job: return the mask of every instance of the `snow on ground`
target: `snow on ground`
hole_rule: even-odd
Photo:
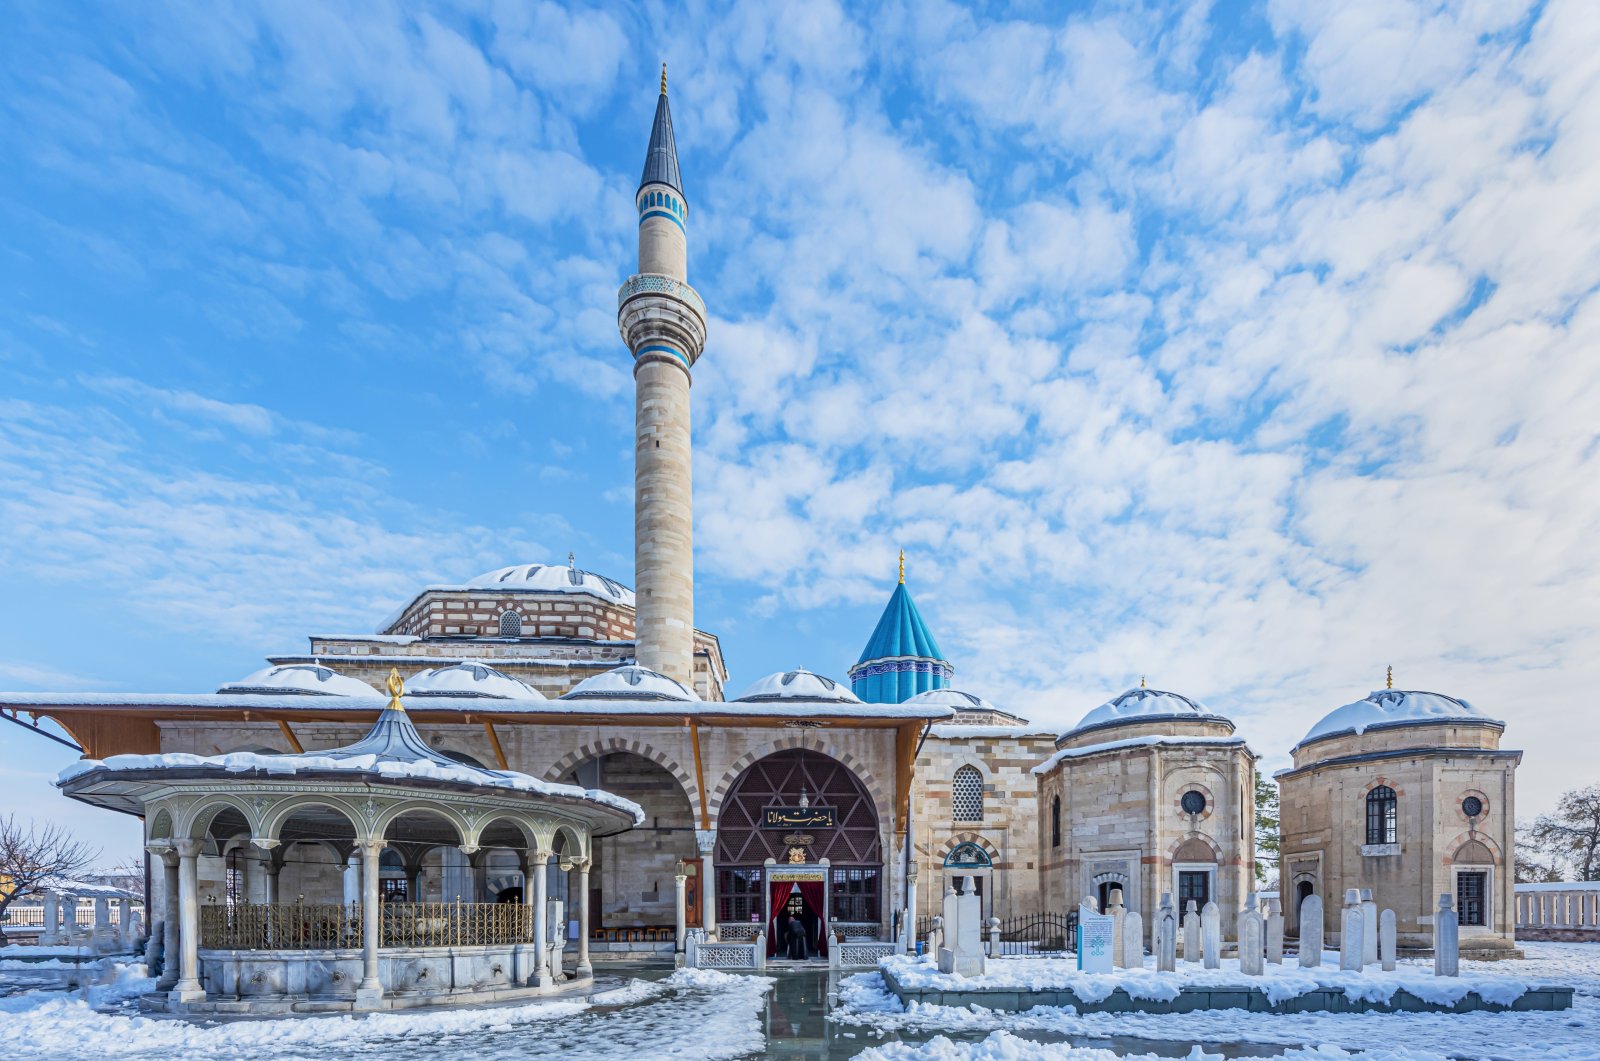
[[[1070,990],[1085,1002],[1101,1002],[1119,988],[1135,999],[1169,1001],[1178,997],[1182,987],[1260,989],[1275,1004],[1321,988],[1338,989],[1351,999],[1388,1003],[1401,988],[1416,997],[1439,1005],[1453,1005],[1473,990],[1490,1003],[1509,1004],[1540,983],[1535,974],[1445,977],[1435,977],[1431,969],[1408,963],[1389,973],[1374,965],[1359,973],[1339,970],[1337,952],[1326,952],[1320,969],[1301,969],[1293,959],[1282,965],[1268,964],[1262,977],[1241,974],[1238,959],[1225,959],[1218,970],[1208,970],[1194,963],[1181,962],[1176,972],[1156,972],[1153,958],[1146,958],[1144,967],[1103,974],[1079,972],[1075,959],[1047,958],[990,961],[983,977],[964,977],[942,973],[930,961],[910,956],[892,956],[881,963],[904,987],[943,991],[991,989],[1014,990]]]
[[[1575,987],[1573,1008],[1559,1012],[1440,1014],[1396,1013],[1282,1015],[1223,1010],[1184,1014],[1080,1014],[1071,1008],[1043,1008],[1017,1013],[913,1004],[904,1010],[877,973],[857,975],[841,983],[840,1006],[829,1019],[867,1027],[880,1034],[945,1032],[1030,1031],[1085,1036],[1123,1036],[1143,1039],[1209,1043],[1249,1042],[1295,1046],[1334,1046],[1346,1051],[1388,1051],[1395,1057],[1427,1057],[1433,1051],[1456,1057],[1552,1061],[1595,1061],[1600,1058],[1600,946],[1589,944],[1524,943],[1527,961],[1461,963],[1466,978],[1514,984],[1528,982]],[[1403,961],[1412,977],[1428,963]],[[1011,959],[1021,965],[1036,959]]]
[[[0,1020],[7,1058],[224,1058],[256,1061],[402,1054],[408,1058],[460,1058],[488,1061],[550,1054],[605,1061],[639,1058],[734,1058],[762,1051],[765,1043],[760,1015],[770,979],[702,971],[682,972],[644,988],[638,980],[606,994],[635,1002],[629,1008],[596,1012],[589,1002],[555,1000],[514,1006],[318,1017],[197,1021],[135,1014],[129,1001],[153,985],[127,965],[116,983],[90,990],[87,1001],[76,992],[34,991],[0,999]]]
[[[1171,1061],[1153,1054],[1119,1054],[1111,1050],[1089,1047],[1078,1047],[1057,1043],[1036,1043],[999,1030],[976,1044],[955,1042],[941,1035],[921,1044],[894,1043],[871,1048],[857,1055],[858,1061]],[[1388,1049],[1353,1054],[1335,1047],[1291,1049],[1281,1056],[1296,1061],[1446,1061],[1445,1055],[1434,1052],[1403,1049]],[[1185,1061],[1221,1061],[1222,1055],[1207,1052],[1196,1046]]]

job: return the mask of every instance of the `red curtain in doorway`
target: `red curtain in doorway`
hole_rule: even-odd
[[[818,939],[812,942],[819,956],[828,956],[828,936],[827,913],[824,894],[825,890],[823,880],[797,882],[802,898],[818,917]]]
[[[770,882],[769,895],[769,919],[767,929],[768,958],[775,957],[779,943],[776,917],[787,902],[795,886],[794,882],[782,881]]]

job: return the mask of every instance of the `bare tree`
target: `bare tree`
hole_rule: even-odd
[[[1562,796],[1554,813],[1537,817],[1529,833],[1533,843],[1544,854],[1567,864],[1572,870],[1576,880],[1593,881],[1600,872],[1600,784],[1570,791]]]
[[[79,874],[98,856],[98,852],[77,841],[57,825],[47,824],[41,829],[30,822],[25,829],[12,815],[8,815],[0,820],[0,917],[15,898],[31,893],[52,879],[73,877]]]
[[[141,855],[119,861],[104,877],[105,883],[129,892],[137,901],[145,901],[145,860]]]
[[[1518,823],[1514,856],[1514,879],[1516,883],[1543,883],[1558,882],[1563,878],[1560,866],[1542,852],[1532,838],[1532,824]]]

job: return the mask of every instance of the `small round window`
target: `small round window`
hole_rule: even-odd
[[[1191,815],[1198,815],[1205,810],[1207,802],[1204,793],[1192,790],[1185,793],[1181,798],[1180,804],[1183,811]]]
[[[1462,809],[1465,815],[1470,818],[1477,818],[1483,813],[1484,807],[1482,800],[1476,796],[1467,796],[1462,802]]]

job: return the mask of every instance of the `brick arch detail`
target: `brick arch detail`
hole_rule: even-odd
[[[1378,775],[1361,789],[1362,800],[1375,789],[1381,786],[1387,786],[1395,793],[1397,799],[1404,797],[1406,793],[1403,787],[1393,780],[1383,775]]]
[[[1212,837],[1197,831],[1188,833],[1178,838],[1167,847],[1166,862],[1170,864],[1175,861],[1178,850],[1188,843],[1197,840],[1207,845],[1211,850],[1214,858],[1219,865],[1224,864],[1223,852],[1219,844]]]
[[[710,814],[714,820],[719,813],[726,795],[747,769],[759,760],[781,751],[801,749],[817,752],[829,756],[842,764],[860,780],[874,801],[876,811],[882,820],[895,806],[892,793],[887,791],[871,771],[856,757],[835,747],[825,740],[805,735],[794,735],[777,739],[754,748],[735,759],[711,793],[710,800]]]
[[[545,781],[556,782],[583,762],[608,754],[621,752],[637,755],[659,765],[677,781],[689,802],[693,817],[698,823],[702,810],[700,794],[691,776],[678,762],[645,742],[618,737],[605,737],[584,744],[564,756],[545,772]]]
[[[1467,831],[1457,835],[1448,845],[1443,861],[1443,865],[1453,865],[1457,854],[1468,844],[1476,842],[1488,849],[1493,857],[1495,866],[1500,867],[1504,865],[1504,851],[1486,832]]]
[[[1002,868],[1000,849],[981,834],[973,832],[956,832],[946,838],[937,853],[941,869],[944,860],[950,852],[962,843],[971,842],[981,848],[990,858],[994,868]]]

